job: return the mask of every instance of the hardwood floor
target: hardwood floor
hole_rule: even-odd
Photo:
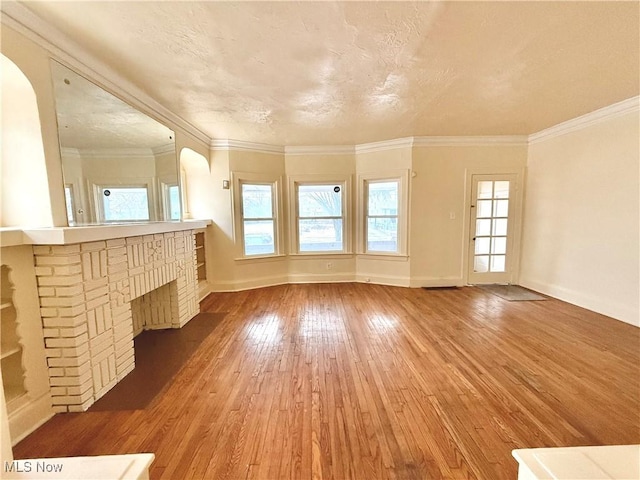
[[[513,448],[640,443],[640,329],[559,301],[509,302],[476,288],[445,290],[406,289],[365,284],[323,284],[319,285],[287,285],[237,293],[213,294],[202,303],[203,311],[228,313],[211,335],[206,338],[168,387],[143,410],[90,412],[58,415],[14,448],[16,458],[155,452],[151,478],[264,479],[436,479],[441,478],[516,479],[518,466],[510,453]]]

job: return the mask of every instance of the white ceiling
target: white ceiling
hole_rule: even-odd
[[[441,135],[514,135],[529,134],[639,94],[639,2],[164,2],[29,2],[24,5],[69,36],[176,114],[215,139],[232,139],[283,145],[327,145],[356,144],[410,136]]]
[[[150,118],[57,62],[51,62],[60,145],[64,148],[87,149],[147,149],[151,151],[162,151],[174,145],[173,132],[163,125]]]

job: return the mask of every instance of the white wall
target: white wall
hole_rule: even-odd
[[[0,59],[2,103],[1,140],[2,147],[1,156],[1,226],[53,226],[49,198],[49,193],[37,100],[35,93],[29,81],[19,68],[2,54]]]
[[[53,86],[51,79],[50,60],[48,52],[28,40],[5,24],[0,30],[2,51],[26,76],[34,89],[37,102],[40,127],[38,132],[32,131],[28,134],[32,141],[25,143],[16,151],[19,155],[18,160],[23,162],[27,154],[36,167],[28,174],[33,176],[33,180],[28,182],[35,194],[37,188],[37,219],[29,220],[29,215],[22,216],[19,225],[33,225],[38,222],[44,226],[67,226],[67,220],[57,127]],[[14,102],[19,99],[12,99],[3,89],[3,112],[16,106],[4,105],[5,100]],[[12,182],[21,184],[20,177],[12,175]],[[8,158],[3,150],[3,163]],[[6,134],[12,138],[11,132],[7,129]],[[5,133],[5,125],[2,126],[3,137]],[[44,157],[42,157],[42,148],[44,148]],[[40,148],[33,149],[37,144]]]
[[[500,173],[522,173],[527,160],[527,146],[523,145],[427,146],[413,149],[413,170],[416,176],[412,180],[410,236],[411,240],[411,276],[412,286],[435,286],[464,285],[466,281],[466,251],[468,244],[469,205],[466,200],[471,188],[467,183],[467,172]]]
[[[521,265],[521,284],[544,293],[635,325],[640,326],[639,295],[639,133],[640,129],[638,109],[633,112],[557,136],[534,142],[529,147],[528,168]]]

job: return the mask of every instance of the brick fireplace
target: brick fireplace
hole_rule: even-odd
[[[33,246],[50,384],[54,410],[58,412],[84,411],[135,368],[133,336],[144,329],[159,328],[180,328],[199,312],[195,247],[195,235],[193,230],[180,231],[63,245],[39,245]]]

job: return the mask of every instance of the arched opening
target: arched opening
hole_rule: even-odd
[[[189,148],[185,147],[180,152],[180,165],[182,189],[182,198],[184,218],[197,218],[202,219],[213,217],[214,199],[212,193],[212,181],[208,162],[206,158],[202,155]]]
[[[31,84],[20,68],[5,56],[1,54],[0,63],[0,91],[2,91],[2,122],[1,137],[2,145],[1,168],[2,178],[0,220],[0,226],[5,227],[30,226],[53,226],[44,151],[36,94]]]

